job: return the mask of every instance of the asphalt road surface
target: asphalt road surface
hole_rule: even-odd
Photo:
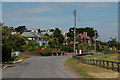
[[[38,56],[34,56],[29,59],[13,67],[9,67],[2,70],[2,77],[5,78],[76,78],[76,76],[74,75],[75,74],[65,69],[64,65],[65,59],[66,58],[71,57],[69,56],[52,56],[46,57]]]

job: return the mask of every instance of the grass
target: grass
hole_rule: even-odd
[[[27,57],[22,55],[17,56],[10,59],[12,60],[8,61],[8,63],[13,63],[15,61],[22,60],[20,59],[25,60],[29,57]]]
[[[0,66],[0,70],[2,67],[3,66]]]
[[[120,56],[120,54],[96,54],[92,55],[87,55],[81,56],[88,59],[98,59],[103,60],[114,61],[118,62],[119,60],[118,61],[118,56]]]
[[[118,72],[113,71],[108,69],[97,67],[85,64],[81,63],[77,60],[72,58],[68,58],[67,60],[66,58],[66,63],[65,64],[70,67],[76,72],[79,74],[77,75],[79,75],[83,78],[118,78]]]

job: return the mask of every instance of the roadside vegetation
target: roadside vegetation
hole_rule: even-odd
[[[100,54],[88,55],[80,56],[88,59],[98,59],[103,60],[114,61],[119,62],[119,58],[118,58],[120,55],[120,54],[115,53],[113,54]]]
[[[89,79],[98,78],[118,78],[118,72],[103,68],[93,66],[81,63],[77,60],[72,58],[68,58],[67,60],[66,58],[66,63],[65,64],[66,66],[71,68],[73,71],[73,72],[77,72],[79,76],[81,76],[83,78],[91,78]]]
[[[2,67],[3,66],[0,66],[0,70]]]
[[[20,55],[15,57],[11,57],[9,61],[6,63],[12,63],[20,61],[23,61],[27,59],[28,58],[30,57],[25,56],[20,54]]]
[[[35,40],[28,40],[28,38],[21,35],[19,35],[24,32],[28,32],[31,31],[27,29],[26,26],[19,26],[15,28],[13,27],[5,26],[3,25],[5,24],[0,22],[0,29],[2,36],[2,37],[0,36],[2,40],[1,39],[2,43],[0,44],[2,47],[2,61],[5,62],[10,61],[11,59],[11,53],[14,52],[18,52],[16,51],[22,52],[26,52],[40,56],[47,55],[51,55],[51,53],[66,53],[64,52],[72,53],[73,51],[73,41],[74,33],[73,35],[74,28],[70,28],[68,33],[65,34],[68,36],[65,36],[63,35],[61,30],[58,28],[53,29],[53,33],[51,34],[44,34],[44,36],[49,44],[49,45],[40,46]],[[77,35],[76,40],[77,41],[76,46],[76,50],[77,50],[79,54],[79,51],[80,49],[85,52],[87,52],[91,50],[94,50],[94,28],[87,27],[85,28],[76,28],[76,34],[83,34],[83,33],[87,32],[87,34],[91,39],[88,41],[85,40],[78,35]],[[120,49],[120,42],[119,44],[116,40],[116,38],[109,38],[112,39],[107,42],[103,42],[99,41],[96,40],[96,49],[98,52],[107,51],[115,51]],[[99,55],[94,55],[93,59],[94,58],[103,59],[108,59],[109,56],[105,56],[108,54],[105,54],[103,58],[97,56],[101,56]],[[16,31],[20,33],[20,34],[11,34],[12,31]],[[109,58],[110,60],[114,59],[113,60],[117,61],[117,58],[113,56],[114,57]],[[98,39],[99,35],[96,29],[96,39],[97,37]],[[40,28],[38,32],[41,33],[41,32]],[[88,58],[91,58],[87,56],[85,56]],[[16,60],[16,59],[15,57],[14,60]],[[19,59],[19,55],[18,58],[16,58]]]

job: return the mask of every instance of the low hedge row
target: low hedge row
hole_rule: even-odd
[[[34,51],[32,52],[43,56],[48,56],[52,54],[60,53],[64,53],[64,51],[57,51],[56,49],[52,48],[48,48],[38,51]]]

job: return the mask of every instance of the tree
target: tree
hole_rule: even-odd
[[[50,29],[50,32],[54,32],[54,29]]]
[[[110,39],[107,43],[108,46],[114,50],[118,49],[119,44],[116,39],[117,38],[114,38],[110,37]]]
[[[38,32],[41,33],[41,31],[42,30],[38,29]]]
[[[116,38],[114,38],[110,37],[110,39],[107,43],[107,45],[111,47],[115,46],[116,47],[117,46],[117,42]]]
[[[79,33],[87,32],[88,36],[92,38],[94,37],[94,29],[89,27],[85,27],[87,28],[76,28],[76,34],[81,34]],[[70,37],[70,40],[73,40],[74,34],[74,28],[70,28],[68,33],[67,34],[68,37]],[[98,33],[96,29],[96,39],[98,37]]]
[[[19,27],[15,28],[16,31],[22,33],[27,31],[27,30],[26,26],[17,26]]]
[[[49,35],[50,34],[46,33],[42,36],[44,36],[48,37]]]
[[[20,51],[21,47],[19,47],[26,44],[25,40],[26,42],[27,38],[20,35],[12,35],[11,32],[13,28],[11,27],[4,26],[4,28],[2,25],[2,59],[3,57],[2,61],[6,61],[10,60],[11,56],[11,52],[18,51]]]
[[[4,44],[3,46],[2,44],[2,61],[6,62],[6,61],[10,60],[11,56],[11,50],[10,46]]]
[[[3,27],[3,24],[0,24],[0,26],[2,30],[1,29],[2,33],[2,45],[1,44],[0,46],[2,46],[2,57],[2,61],[8,61],[11,57],[11,51],[12,53],[11,49],[12,50],[10,45],[8,45],[8,41],[9,37],[11,34],[10,35],[11,31],[11,28],[7,27]]]
[[[64,40],[64,36],[62,34],[61,30],[58,29],[60,28],[56,28],[53,33],[53,37],[56,38],[57,43],[63,44]]]

